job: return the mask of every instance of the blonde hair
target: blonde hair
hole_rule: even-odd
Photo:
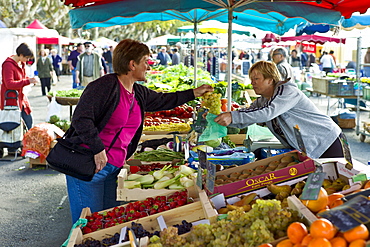
[[[251,76],[253,70],[257,70],[262,74],[265,79],[272,79],[275,86],[280,80],[281,82],[281,77],[279,72],[276,66],[273,62],[263,61],[259,61],[252,65],[252,66],[249,70],[249,76]]]

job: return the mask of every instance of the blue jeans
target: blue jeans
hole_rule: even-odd
[[[72,71],[71,69],[73,82],[72,87],[73,89],[77,88],[78,84],[77,86],[76,79],[76,69],[75,67]]]
[[[117,177],[121,169],[108,163],[100,172],[95,174],[92,180],[88,182],[80,180],[76,178],[66,175],[67,188],[69,199],[71,215],[72,215],[72,223],[75,223],[79,218],[83,208],[88,207],[91,209],[91,212],[97,212],[102,210],[111,208],[120,205],[120,202],[116,200],[117,192]]]

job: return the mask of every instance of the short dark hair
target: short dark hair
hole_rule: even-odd
[[[177,52],[178,51],[177,48],[173,48],[173,52]]]
[[[123,74],[127,75],[130,70],[129,69],[129,64],[131,60],[133,60],[137,63],[139,63],[142,58],[146,55],[150,56],[150,52],[148,46],[138,41],[130,39],[125,39],[120,42],[115,48],[113,52],[113,56],[112,60],[113,68],[114,72],[118,74],[119,75]]]
[[[78,43],[76,46],[78,47],[84,44],[81,43]]]
[[[332,50],[330,50],[329,54],[334,54],[334,51]]]
[[[25,57],[33,58],[34,56],[34,54],[30,47],[25,43],[22,43],[17,47],[16,52],[17,56],[23,55]]]

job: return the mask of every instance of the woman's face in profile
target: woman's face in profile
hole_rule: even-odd
[[[274,89],[273,79],[265,79],[263,75],[259,70],[255,69],[252,72],[251,70],[250,80],[251,78],[251,83],[256,94],[258,94],[268,98],[272,96],[272,93]]]

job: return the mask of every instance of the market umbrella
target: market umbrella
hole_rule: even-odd
[[[218,21],[213,20],[209,20],[209,21],[202,22],[199,26],[198,24],[198,29],[197,31],[201,33],[227,33],[228,31],[228,27],[227,23],[221,23]],[[235,34],[245,35],[250,36],[250,31],[244,26],[236,24],[233,24],[233,28],[232,33]],[[191,32],[195,29],[193,25],[188,25],[186,26],[178,27],[177,32]]]
[[[204,0],[200,1],[180,0],[164,0],[160,2],[153,0],[126,0],[122,1],[112,0],[66,0],[65,5],[82,6],[69,11],[72,28],[78,28],[87,29],[95,27],[106,27],[116,25],[125,25],[137,22],[142,22],[156,20],[164,21],[177,19],[194,23],[194,29],[196,33],[198,23],[205,20],[213,19],[228,23],[228,72],[227,76],[228,86],[228,98],[231,99],[231,39],[232,23],[257,27],[262,30],[271,31],[275,33],[282,34],[297,24],[305,21],[309,21],[315,23],[326,23],[333,24],[338,22],[341,13],[335,10],[342,5],[343,0],[324,0],[325,2],[336,3],[333,5],[323,5],[311,3],[312,0],[307,0],[307,4],[299,0],[255,2],[255,0]],[[345,12],[345,16],[359,10],[363,12],[365,7],[370,7],[370,3],[366,3],[362,0],[352,0],[353,5],[356,9],[348,7],[340,11]],[[232,107],[229,99],[228,106],[228,110]],[[196,64],[196,57],[194,63]]]
[[[308,23],[303,23],[297,26],[296,31],[296,36],[300,36],[306,33],[307,35],[311,35],[316,33],[317,32],[321,33],[325,33],[329,31],[331,27],[330,25],[317,24],[317,25],[307,22]]]
[[[351,18],[347,19],[342,18],[341,23],[341,28],[344,30],[349,31],[355,29],[363,29],[367,27],[370,27],[370,14],[360,15],[356,15],[354,14]]]
[[[26,28],[35,29],[49,29],[38,20],[36,18],[31,24],[26,27]]]
[[[0,28],[7,28],[7,27],[4,22],[0,20]]]

